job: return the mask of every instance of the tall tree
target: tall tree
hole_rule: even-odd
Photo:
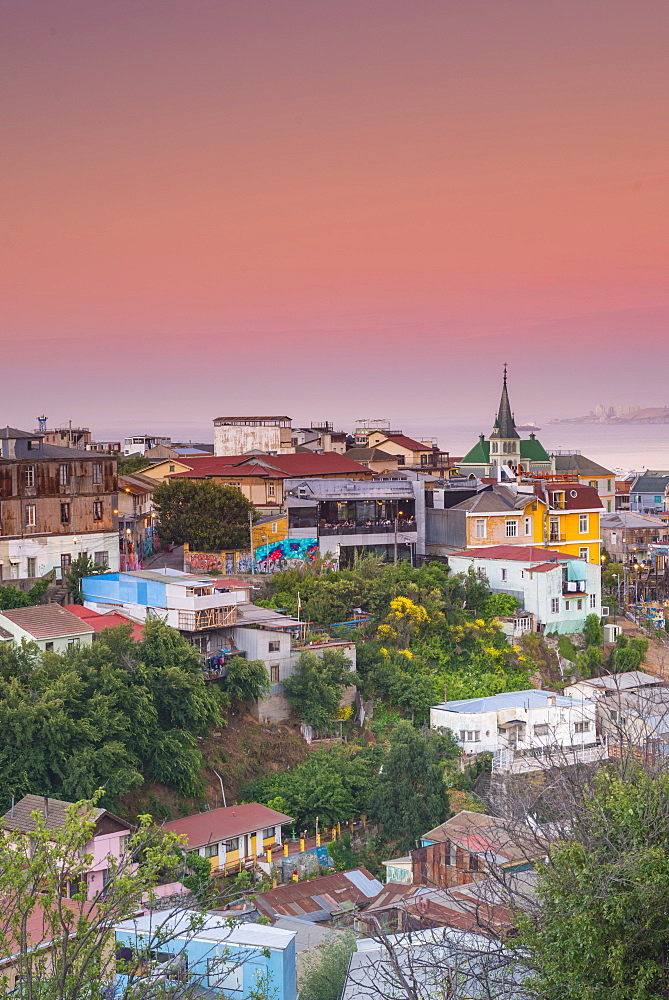
[[[157,485],[153,495],[154,506],[159,518],[159,536],[163,543],[179,545],[186,543],[193,549],[200,551],[213,551],[226,548],[243,548],[250,545],[249,532],[249,514],[255,519],[255,508],[236,487],[220,485],[214,482],[185,479],[173,479]]]
[[[383,835],[408,849],[428,830],[446,820],[450,814],[449,798],[444,778],[444,760],[460,753],[453,739],[433,732],[423,735],[408,723],[402,722],[395,727],[390,738],[390,749],[369,802],[368,813],[371,820],[382,825]]]
[[[284,682],[284,690],[292,706],[301,719],[307,724],[322,730],[332,727],[338,713],[342,692],[345,684],[354,682],[350,662],[341,651],[326,649],[321,658],[307,650],[301,654],[294,674]]]

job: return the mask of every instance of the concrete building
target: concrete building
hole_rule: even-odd
[[[649,558],[654,544],[663,544],[669,542],[669,524],[659,516],[648,514],[618,512],[618,513],[602,515],[601,522],[602,542],[612,562],[618,562],[628,566],[639,563]]]
[[[231,416],[215,418],[214,423],[214,456],[234,455],[243,455],[253,452],[273,454],[293,453],[295,449],[292,443],[291,418],[287,416]]]
[[[591,758],[581,752],[590,749],[599,753],[596,725],[596,706],[595,702],[562,696],[550,691],[530,689],[491,696],[440,703],[430,709],[430,726],[437,729],[450,729],[461,745],[464,754],[493,752],[493,770],[530,770],[539,768],[544,759],[556,764]]]
[[[590,614],[601,616],[601,573],[599,567],[582,559],[565,553],[533,546],[500,545],[468,550],[448,555],[448,562],[453,572],[467,573],[470,568],[486,578],[492,591],[496,593],[506,593],[517,598],[523,611],[534,617],[538,632],[571,633],[582,631],[586,617]]]
[[[425,482],[420,476],[374,480],[362,482],[345,479],[290,479],[284,485],[290,539],[316,538],[321,555],[331,557],[340,566],[350,565],[358,553],[369,552],[391,561],[396,558],[416,563],[416,558],[425,554]]]
[[[78,556],[86,553],[100,565],[106,565],[113,570],[119,567],[116,458],[78,449],[64,448],[44,443],[42,435],[7,427],[0,429],[0,581],[40,577],[53,570],[59,580]]]
[[[669,486],[669,471],[648,470],[633,481],[630,488],[630,511],[634,513],[651,514],[656,514],[667,510],[667,490]]]

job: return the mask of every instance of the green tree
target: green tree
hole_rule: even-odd
[[[355,678],[352,674],[350,661],[338,650],[326,649],[321,657],[306,649],[299,658],[294,675],[288,678],[284,683],[284,690],[291,705],[299,717],[307,724],[321,730],[332,728],[338,712],[343,689],[346,683],[354,683]]]
[[[611,653],[610,664],[612,671],[616,673],[637,670],[642,664],[649,645],[648,639],[639,637],[628,638],[624,632],[620,632]]]
[[[513,950],[534,973],[530,982],[524,984],[532,997],[566,1000],[656,1000],[667,995],[667,955],[669,951],[669,926],[666,903],[669,893],[669,775],[646,774],[640,767],[618,773],[608,770],[598,774],[592,795],[584,797],[570,835],[551,850],[550,864],[538,864],[538,911],[518,918],[519,935]]]
[[[142,455],[132,455],[118,458],[117,469],[118,475],[128,475],[139,472],[151,465],[151,461]]]
[[[602,645],[603,639],[603,630],[601,621],[598,615],[593,613],[588,615],[586,618],[583,630],[584,639],[587,647],[593,646],[598,647]]]
[[[87,553],[82,553],[73,561],[69,569],[65,575],[65,578],[72,603],[79,604],[83,604],[83,596],[81,582],[82,578],[105,573],[109,571],[107,565],[98,565]]]
[[[162,543],[180,545],[186,543],[196,551],[214,551],[226,548],[242,548],[250,545],[249,532],[249,515],[256,516],[254,507],[236,487],[223,486],[209,480],[173,479],[160,484],[156,488],[153,495],[154,506],[159,518],[159,535]]]
[[[513,615],[519,607],[519,603],[518,599],[509,594],[503,593],[493,593],[485,601],[483,609],[486,617],[501,617]]]
[[[351,955],[356,951],[356,938],[352,931],[332,932],[320,947],[310,952],[301,969],[298,982],[300,1000],[340,1000],[346,978]]]
[[[0,611],[14,608],[34,606],[39,603],[47,592],[49,584],[53,577],[53,573],[49,573],[48,575],[36,581],[32,588],[25,592],[13,586],[0,586]]]
[[[397,725],[391,733],[389,752],[370,798],[367,812],[371,820],[380,824],[385,837],[408,849],[414,845],[416,840],[428,830],[446,820],[450,814],[449,798],[444,778],[444,761],[459,755],[460,751],[453,738],[430,731],[425,736],[404,721]]]
[[[262,660],[249,661],[243,657],[233,657],[227,665],[227,673],[223,682],[223,690],[232,702],[241,703],[248,701],[254,701],[264,696],[270,690],[271,682],[264,663]]]

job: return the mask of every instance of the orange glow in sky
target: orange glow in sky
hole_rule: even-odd
[[[1,423],[31,426],[41,410],[103,428],[206,426],[219,412],[275,410],[306,419],[412,414],[414,424],[460,417],[465,399],[473,417],[489,410],[504,359],[513,366],[529,413],[578,413],[600,401],[669,404],[667,310],[667,7],[661,0],[337,0],[28,0],[3,5],[0,47],[3,152],[0,164],[0,337],[3,360]],[[648,352],[642,379],[630,380],[630,351]]]

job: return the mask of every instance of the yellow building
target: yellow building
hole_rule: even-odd
[[[259,547],[284,540],[288,535],[288,521],[287,514],[268,514],[260,517],[253,526],[252,531],[254,553]]]
[[[568,481],[547,483],[543,491],[547,507],[543,529],[543,543],[549,548],[584,558],[589,562],[599,564],[601,556],[601,542],[600,519],[602,511],[602,504],[597,491],[593,486]]]
[[[156,462],[146,468],[141,470],[141,474],[146,476],[159,482],[163,482],[172,475],[189,471],[193,467],[173,458],[169,458],[164,460]]]
[[[562,454],[554,454],[553,458],[557,475],[563,472],[565,480],[572,479],[580,485],[593,487],[596,491],[602,503],[604,513],[615,513],[616,479],[614,472],[578,453],[566,453]]]

